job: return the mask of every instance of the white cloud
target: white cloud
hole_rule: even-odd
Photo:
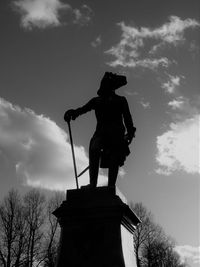
[[[166,82],[162,84],[162,88],[165,89],[166,92],[170,94],[176,93],[175,92],[176,88],[180,86],[180,81],[182,79],[178,76],[169,75],[169,80]]]
[[[168,175],[177,170],[181,170],[191,174],[200,173],[200,113],[184,120],[180,122],[172,123],[170,125],[170,129],[161,135],[157,137],[157,148],[158,152],[156,158],[157,162],[160,166],[157,170],[158,173]]]
[[[91,45],[94,47],[100,46],[102,42],[102,40],[101,36],[98,36],[92,43],[91,41]]]
[[[73,166],[71,153],[71,149],[67,133],[62,130],[55,122],[43,115],[38,115],[29,109],[22,109],[0,98],[0,150],[6,157],[16,168],[17,175],[25,184],[36,187],[41,187],[54,190],[65,190],[69,188],[75,188],[75,183]],[[84,148],[80,146],[75,146],[75,150],[78,173],[80,173],[88,164],[88,157]],[[79,178],[80,185],[87,184],[89,181],[89,176],[88,172]],[[105,184],[107,180],[103,174],[99,174],[99,180],[100,184]]]
[[[74,18],[73,22],[76,24],[83,25],[81,26],[86,25],[90,22],[90,21],[93,14],[92,10],[91,9],[91,8],[84,4],[80,9],[75,9],[73,10]]]
[[[58,26],[61,24],[60,19],[60,13],[58,13],[62,10],[71,9],[70,5],[66,4],[64,4],[59,0],[14,0],[13,3],[17,10],[21,15],[21,23],[24,28],[28,29],[32,29],[33,27],[44,28],[48,27],[49,26]]]
[[[159,48],[163,47],[167,44],[169,46],[175,46],[184,42],[184,34],[186,29],[191,28],[199,27],[200,23],[195,20],[190,18],[183,20],[176,16],[171,16],[168,22],[159,27],[153,29],[145,27],[138,28],[133,26],[127,26],[124,22],[118,23],[121,29],[122,33],[120,42],[105,52],[115,57],[115,60],[109,63],[112,67],[120,66],[127,67],[143,67],[153,69],[157,68],[158,66],[162,66],[167,67],[169,64],[169,59],[163,58],[159,58],[153,57]],[[147,40],[152,40],[155,44],[149,48],[145,46]],[[147,54],[146,59],[142,56]],[[166,62],[163,66],[163,59]],[[155,64],[155,62],[159,62],[159,64]],[[148,64],[144,63],[148,62]]]
[[[193,53],[193,55],[197,55],[200,51],[200,48],[198,44],[193,40],[190,44],[189,51]]]
[[[182,96],[178,96],[169,102],[168,105],[169,106],[172,108],[173,113],[172,115],[177,119],[180,121],[182,121],[188,118],[194,117],[194,116],[199,114],[200,107],[199,96],[194,96],[196,97],[192,100],[186,97]]]
[[[175,99],[174,99],[167,104],[174,110],[182,110],[183,108],[184,103],[185,105],[185,101],[183,97],[181,96],[179,97]]]
[[[61,0],[13,0],[13,6],[16,10],[21,16],[21,24],[23,28],[30,30],[35,27],[42,29],[49,27],[61,26],[61,12],[64,11],[68,11],[69,16],[71,16],[72,23],[83,25],[88,24],[91,18],[91,14],[92,12],[90,8],[86,5],[82,5],[81,9],[73,9],[69,4],[65,3]]]
[[[164,45],[168,43],[168,44],[176,46],[177,45],[184,42],[185,38],[184,39],[184,34],[186,29],[191,28],[199,27],[200,23],[194,19],[190,19],[190,18],[183,20],[176,16],[170,16],[169,21],[160,27],[155,29],[150,33],[149,34],[156,39],[162,41],[153,47],[153,52],[156,52],[158,48],[160,48],[164,46]]]
[[[141,60],[136,61],[136,65],[139,66],[153,70],[159,68],[157,67],[162,67],[167,68],[170,64],[171,62],[165,57],[163,57],[158,59],[154,58],[155,59],[148,58]]]
[[[183,263],[184,263],[188,260],[191,260],[192,262],[192,263],[196,264],[200,263],[200,247],[196,247],[188,245],[184,245],[182,246],[176,246],[175,250],[180,256]]]
[[[144,102],[146,101],[141,100],[140,104],[142,105],[144,109],[150,109],[151,107],[149,102]]]
[[[131,67],[135,68],[136,67],[140,67],[149,69],[154,70],[158,68],[159,67],[167,68],[171,63],[166,57],[157,59],[148,58],[140,60],[132,60],[126,61],[126,59],[118,59],[108,64],[112,67],[122,66],[123,67]],[[117,55],[117,50],[115,54]]]

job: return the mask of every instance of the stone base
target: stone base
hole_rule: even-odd
[[[61,233],[58,257],[57,267],[125,267],[124,259],[122,250],[121,233],[121,224],[123,224],[128,230],[133,232],[139,220],[129,208],[126,204],[125,205],[115,193],[115,188],[99,187],[98,188],[92,189],[85,188],[77,190],[71,190],[67,191],[67,198],[58,209],[52,213],[57,217],[61,227]]]

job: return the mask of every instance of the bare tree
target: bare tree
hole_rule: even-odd
[[[152,215],[146,208],[142,203],[137,203],[135,204],[131,203],[131,207],[135,212],[142,222],[142,223],[139,224],[136,229],[133,236],[134,244],[134,250],[136,258],[137,265],[138,267],[142,266],[142,252],[146,242],[147,242],[147,239],[151,237],[150,236],[153,230],[152,227]]]
[[[183,267],[186,265],[182,264],[181,265],[180,256],[174,251],[175,243],[172,238],[166,235],[162,227],[154,222],[152,214],[146,208],[142,203],[138,203],[134,204],[130,204],[132,208],[140,219],[141,219],[142,223],[138,225],[133,235],[134,247],[137,265],[139,267]]]
[[[39,190],[33,189],[26,194],[22,200],[17,191],[11,190],[0,205],[0,266],[5,267],[24,267],[47,266],[51,267],[55,266],[55,262],[59,238],[59,229],[57,219],[52,213],[61,203],[64,198],[63,194],[57,193],[47,202],[45,201],[45,197]]]
[[[19,195],[17,191],[11,190],[8,194],[4,199],[0,207],[0,260],[1,266],[7,267],[14,266],[18,266],[21,261],[22,253],[23,246],[25,241],[23,233],[23,227],[24,223],[23,218],[23,210],[21,200]]]
[[[18,213],[18,218],[16,226],[17,233],[16,244],[14,248],[15,261],[14,266],[16,267],[23,266],[23,265],[26,261],[26,254],[23,252],[25,252],[27,237],[26,239],[27,231],[27,227],[25,215],[25,211],[24,206],[21,205],[20,209]]]
[[[181,263],[180,257],[176,251],[174,249],[174,245],[171,239],[172,238],[167,237],[163,240],[159,240],[159,239],[153,241],[149,246],[145,248],[143,252],[143,256],[147,263],[143,266],[154,267],[169,267],[167,266],[174,267],[186,267],[186,264]]]
[[[164,266],[165,259],[164,255],[166,250],[171,247],[170,240],[168,240],[168,238],[165,234],[163,228],[159,225],[152,221],[151,222],[149,226],[147,236],[144,245],[142,249],[142,256],[143,262],[145,262],[147,267],[154,266],[154,264],[157,264],[157,266]]]
[[[47,228],[45,237],[44,248],[44,266],[47,267],[54,267],[56,263],[57,250],[59,241],[60,233],[60,227],[58,227],[58,223],[57,219],[52,213],[54,210],[58,208],[64,199],[64,194],[62,193],[56,192],[54,196],[50,199],[49,200],[47,204],[47,222],[46,220]]]
[[[64,198],[63,194],[57,193],[46,203],[44,195],[40,191],[33,189],[26,194],[22,200],[17,191],[11,190],[0,205],[0,266],[5,267],[54,267],[55,264],[60,231],[57,220],[52,213],[61,203]],[[182,264],[179,255],[174,249],[175,243],[170,237],[166,235],[162,227],[154,222],[152,213],[145,208],[141,202],[135,204],[131,204],[132,208],[140,218],[142,222],[136,229],[134,233],[134,248],[138,267],[186,267],[186,264]]]
[[[35,266],[38,261],[40,261],[42,243],[44,235],[43,233],[43,229],[45,221],[45,216],[44,212],[45,208],[45,198],[43,194],[39,191],[35,189],[33,189],[27,193],[24,197],[24,204],[26,223],[26,240],[27,244],[26,249],[26,267],[30,267]]]

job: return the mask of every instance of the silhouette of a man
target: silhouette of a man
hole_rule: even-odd
[[[91,139],[89,149],[89,163],[90,185],[92,187],[96,187],[97,183],[99,167],[104,168],[108,168],[108,186],[114,186],[116,182],[118,173],[119,167],[123,165],[126,158],[130,152],[128,145],[130,144],[135,134],[136,128],[134,127],[126,98],[115,93],[115,90],[127,84],[126,77],[121,75],[114,74],[110,72],[106,72],[101,81],[100,87],[97,93],[99,95],[93,98],[85,105],[75,110],[71,109],[66,112],[64,116],[65,121],[69,122],[71,119],[75,120],[78,116],[94,109],[97,121],[96,131]]]

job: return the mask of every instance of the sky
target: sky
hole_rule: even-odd
[[[200,260],[200,156],[200,94],[199,90],[200,80],[199,70],[200,64],[200,4],[198,0],[150,0],[87,1],[41,0],[1,0],[0,5],[0,159],[0,196],[1,200],[13,186],[22,192],[34,187],[50,190],[64,190],[75,187],[73,167],[67,126],[63,119],[64,112],[68,109],[82,106],[95,96],[104,72],[108,71],[126,75],[128,83],[125,87],[118,89],[117,93],[126,97],[137,129],[136,137],[130,146],[131,152],[119,174],[117,185],[119,189],[129,202],[141,202],[155,215],[155,220],[164,228],[165,232],[176,240],[176,248],[183,261],[187,261],[193,267],[199,266]],[[91,111],[72,122],[72,128],[78,172],[82,171],[88,164],[88,145],[96,126],[95,115]],[[88,172],[79,179],[79,185],[88,184]],[[99,184],[106,184],[106,173],[101,171],[99,177]]]

